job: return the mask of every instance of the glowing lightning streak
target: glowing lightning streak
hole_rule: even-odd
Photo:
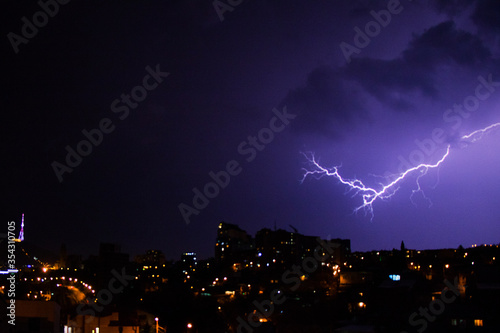
[[[358,212],[361,208],[370,213],[370,214],[373,219],[373,204],[378,198],[383,199],[389,198],[397,192],[399,183],[409,174],[415,171],[420,171],[420,174],[417,178],[417,189],[413,191],[413,194],[421,191],[419,181],[421,177],[427,174],[428,170],[438,167],[447,157],[450,151],[450,146],[448,146],[446,152],[440,160],[434,164],[421,164],[415,167],[409,169],[402,173],[394,180],[390,183],[384,186],[379,190],[365,186],[359,179],[351,180],[345,179],[339,174],[338,169],[340,167],[335,167],[330,170],[320,166],[313,156],[309,157],[305,155],[308,160],[316,169],[316,170],[311,171],[304,169],[305,173],[301,181],[302,183],[308,175],[323,177],[321,176],[333,176],[339,180],[340,182],[349,187],[349,191],[354,190],[356,194],[361,193],[363,200],[363,204],[356,208],[355,208],[354,212]]]
[[[495,123],[483,129],[477,130],[467,135],[462,136],[461,139],[464,140],[471,139],[472,144],[473,143],[481,139],[482,139],[483,135],[490,130],[498,126],[500,126],[500,123]]]
[[[320,165],[316,160],[313,154],[309,156],[305,155],[306,159],[310,162],[314,169],[312,170],[303,169],[304,173],[301,183],[310,175],[318,179],[324,176],[332,176],[348,187],[348,191],[355,191],[355,195],[360,194],[363,200],[363,204],[353,210],[355,213],[362,209],[367,213],[370,213],[372,219],[374,215],[373,210],[373,203],[378,199],[386,199],[391,197],[397,192],[399,184],[405,177],[414,172],[420,172],[416,179],[417,189],[412,191],[412,197],[415,193],[422,192],[419,181],[431,169],[437,168],[449,156],[451,146],[448,145],[444,154],[435,164],[421,164],[403,172],[391,182],[383,187],[379,190],[365,186],[361,180],[356,179],[352,180],[343,178],[339,172],[339,166],[328,169]],[[496,123],[487,127],[470,133],[461,137],[460,140],[469,140],[473,143],[481,139],[485,133],[496,127],[500,126],[500,123]]]

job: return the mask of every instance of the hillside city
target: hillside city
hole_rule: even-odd
[[[83,259],[81,255],[68,254],[63,244],[58,259],[51,262],[31,251],[29,242],[17,242],[17,272],[10,275],[15,277],[15,332],[94,333],[233,332],[495,332],[500,328],[500,250],[498,244],[477,244],[467,248],[423,250],[406,249],[403,240],[399,249],[351,253],[350,239],[325,239],[301,234],[290,225],[291,230],[264,228],[252,236],[235,224],[220,222],[214,234],[214,257],[199,261],[195,252],[184,252],[178,261],[168,261],[161,251],[152,249],[132,258],[121,251],[119,245],[106,243],[100,245],[98,255]],[[10,278],[0,288],[0,297],[5,308],[9,309],[8,294]],[[2,272],[7,270],[7,259],[1,258]],[[0,319],[5,324],[9,316]]]

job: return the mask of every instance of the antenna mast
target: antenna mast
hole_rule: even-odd
[[[21,228],[18,239],[20,240],[18,241],[24,241],[24,213],[22,213],[22,217]]]

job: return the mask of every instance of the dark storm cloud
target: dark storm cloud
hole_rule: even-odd
[[[479,0],[481,1],[473,0],[439,0],[430,2],[436,9],[440,13],[444,13],[452,17],[457,17],[474,5],[473,11],[470,17],[476,26],[487,31],[496,32],[500,31],[500,3],[495,0]]]
[[[500,2],[493,0],[484,0],[482,1],[478,1],[474,12],[471,17],[472,21],[479,27],[488,30],[492,32],[500,32]]]
[[[355,118],[363,118],[367,116],[361,99],[360,91],[351,84],[343,79],[340,73],[329,67],[319,67],[312,71],[309,75],[305,86],[291,91],[282,103],[304,115],[296,130],[307,132],[318,132],[330,137],[334,137],[340,135],[340,128],[345,125],[353,122]]]
[[[375,59],[364,58],[362,59],[353,59],[352,63],[345,69],[350,77],[358,81],[363,87],[367,91],[383,103],[397,110],[406,110],[411,108],[411,103],[405,96],[409,93],[418,91],[430,97],[435,97],[437,93],[433,85],[432,79],[428,73],[410,65],[403,59],[397,59],[388,61]]]
[[[452,17],[457,15],[466,10],[469,6],[475,2],[475,0],[439,0],[435,1],[431,1],[431,2],[440,13],[445,13],[450,16]]]
[[[458,67],[465,69],[483,66],[491,60],[491,52],[478,37],[466,31],[458,29],[453,21],[446,21],[430,28],[419,35],[415,35],[406,48],[398,58],[387,60],[368,58],[354,58],[351,63],[338,69],[323,67],[314,69],[309,75],[305,86],[291,91],[285,99],[285,103],[299,109],[303,114],[300,131],[320,133],[324,135],[341,135],[341,129],[347,124],[351,125],[360,120],[365,121],[370,119],[362,97],[367,97],[366,93],[374,97],[385,106],[396,111],[404,111],[413,110],[415,95],[433,99],[439,98],[439,90],[436,86],[436,77],[442,65]]]
[[[454,65],[462,67],[473,67],[487,62],[492,55],[479,38],[465,31],[457,29],[453,21],[446,21],[429,29],[421,35],[416,37],[410,42],[408,47],[399,58],[392,60],[382,60],[366,58],[354,59],[351,64],[347,66],[346,70],[350,77],[355,78],[363,87],[380,101],[397,110],[406,110],[412,107],[408,93],[418,92],[427,97],[438,98],[438,90],[435,86],[434,79],[440,65]]]
[[[491,54],[489,50],[483,43],[480,38],[468,32],[457,29],[454,21],[446,21],[429,29],[419,37],[415,38],[410,44],[410,48],[403,53],[404,60],[410,65],[431,69],[440,64],[449,64],[450,60],[461,66],[473,66],[482,64],[490,58]]]

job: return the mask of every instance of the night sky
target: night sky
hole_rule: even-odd
[[[219,221],[237,224],[251,234],[265,227],[292,230],[289,224],[305,235],[351,239],[353,251],[397,248],[403,239],[408,248],[424,249],[499,242],[500,236],[500,131],[491,131],[478,142],[464,145],[460,136],[500,121],[500,3],[494,1],[310,1],[218,1],[219,15],[212,1],[79,1],[75,0],[49,8],[53,17],[37,13],[42,7],[34,1],[8,1],[2,10],[2,116],[2,219],[19,221],[25,212],[25,238],[56,253],[65,242],[69,253],[97,254],[99,242],[120,243],[123,251],[133,255],[160,248],[169,259],[179,259],[182,252],[197,251],[201,259],[212,256]],[[419,181],[429,201],[419,193],[409,198],[416,186],[415,176],[408,178],[391,199],[373,203],[374,216],[353,212],[362,200],[333,178],[301,180],[308,161],[301,153],[313,152],[324,167],[340,166],[343,177],[358,178],[373,187],[386,182],[383,176],[409,168],[401,161],[436,163],[450,143],[451,153],[438,169],[432,170]],[[178,207],[193,207],[194,188],[203,191],[213,172],[225,188],[210,187],[209,204],[199,200],[196,214],[189,214],[189,225]],[[84,130],[94,134],[94,144],[81,143],[79,149],[86,154],[80,161],[72,158],[71,173],[65,156],[85,138]],[[24,24],[31,24],[34,15],[40,26],[36,32],[26,26],[22,32]],[[63,170],[58,177],[54,164]]]

